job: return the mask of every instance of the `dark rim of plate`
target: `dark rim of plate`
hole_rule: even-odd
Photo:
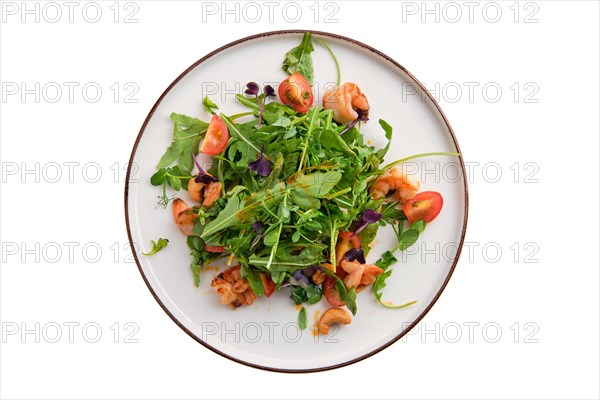
[[[176,78],[161,95],[152,108],[142,125],[134,144],[129,161],[125,184],[124,199],[125,219],[130,248],[134,248],[129,218],[128,196],[131,170],[138,145],[149,122],[163,99],[178,82],[191,71],[208,59],[225,50],[251,40],[272,36],[281,35],[302,34],[310,32],[318,36],[328,37],[353,44],[370,51],[376,55],[387,60],[410,77],[428,97],[443,120],[450,134],[457,151],[461,154],[459,158],[463,176],[466,178],[466,172],[463,158],[453,130],[447,118],[434,98],[421,82],[400,64],[388,56],[374,48],[354,39],[332,33],[309,30],[281,30],[257,34],[240,39],[225,45],[209,53],[194,63]],[[244,365],[268,371],[291,373],[304,373],[326,371],[346,366],[363,360],[383,350],[397,341],[405,335],[423,319],[436,302],[447,285],[454,271],[461,254],[466,231],[468,215],[468,194],[467,179],[462,179],[465,188],[464,197],[465,204],[463,226],[460,240],[455,259],[442,285],[432,300],[421,314],[406,328],[394,338],[369,353],[345,362],[324,367],[304,369],[286,369],[264,366],[238,359],[215,348],[202,340],[184,326],[169,310],[161,301],[150,284],[143,271],[136,252],[132,251],[135,261],[145,283],[155,299],[170,318],[184,331],[195,340],[212,351],[226,358]]]

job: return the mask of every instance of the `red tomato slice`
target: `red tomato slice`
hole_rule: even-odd
[[[299,73],[295,73],[286,79],[279,85],[278,92],[280,98],[283,103],[290,106],[294,111],[305,114],[313,103],[313,93],[311,87],[303,76]]]
[[[267,273],[259,273],[259,274],[261,278],[264,290],[264,293],[266,297],[270,297],[273,293],[275,290],[276,285],[275,284],[271,278],[271,277],[266,274]]]
[[[414,223],[420,220],[424,220],[427,223],[431,222],[437,217],[441,210],[443,205],[443,199],[440,193],[431,191],[428,191],[419,193],[413,198],[405,202],[403,206],[403,210],[407,217],[410,223]]]
[[[213,246],[205,243],[205,250],[209,252],[216,253],[220,253],[224,251],[224,247],[222,246]]]
[[[345,302],[341,301],[337,290],[335,286],[336,282],[335,278],[327,276],[323,284],[323,293],[327,301],[331,306],[336,307],[340,307],[345,305]]]
[[[217,155],[226,149],[229,138],[229,133],[226,126],[219,116],[215,114],[211,120],[204,139],[200,147],[200,152],[212,156]]]
[[[351,232],[340,232],[338,238],[338,243],[336,247],[336,267],[340,267],[341,263],[346,252],[353,248],[361,248],[362,244],[359,236]],[[337,271],[339,268],[336,268]]]

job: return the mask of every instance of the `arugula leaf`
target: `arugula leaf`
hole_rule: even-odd
[[[336,285],[336,289],[340,297],[340,300],[345,302],[347,308],[351,311],[353,315],[356,315],[357,310],[356,299],[356,288],[352,287],[349,291],[346,287],[344,283],[341,279],[337,278]]]
[[[268,189],[270,189],[277,180],[278,180],[282,170],[284,162],[284,159],[282,153],[278,153],[278,155],[273,167],[271,173],[267,178],[264,183],[264,187]]]
[[[287,52],[281,69],[291,75],[297,72],[304,76],[310,85],[312,86],[313,82],[313,61],[310,53],[314,51],[314,48],[312,42],[312,35],[310,32],[306,32],[299,46],[295,47]]]
[[[385,136],[388,141],[387,145],[382,149],[379,150],[375,153],[378,159],[382,162],[390,147],[391,143],[392,133],[393,129],[387,122],[380,118],[379,123],[380,125],[383,129],[385,133]]]
[[[253,144],[242,132],[239,125],[235,123],[222,113],[219,115],[226,125],[231,135],[245,142],[258,153],[260,152],[260,149]]]
[[[324,270],[326,274],[336,280],[335,287],[339,295],[340,300],[346,303],[346,307],[351,311],[353,315],[356,315],[357,310],[356,299],[356,288],[352,287],[349,291],[346,287],[343,281],[331,270],[326,268]]]
[[[159,238],[157,242],[151,240],[152,246],[152,248],[150,252],[146,253],[141,253],[146,256],[151,256],[157,253],[163,249],[168,246],[169,240],[167,239]]]
[[[190,268],[192,272],[193,276],[194,282],[195,287],[199,287],[200,281],[200,274],[202,266],[196,262],[192,261],[190,264]],[[193,259],[194,257],[195,259],[193,251],[192,253]]]
[[[216,218],[206,225],[201,238],[207,240],[212,235],[217,232],[235,225],[235,224],[239,222],[239,218],[238,213],[244,209],[245,201],[240,199],[239,194],[244,188],[239,185],[230,196],[224,209],[220,212]]]
[[[382,294],[382,290],[386,285],[385,280],[390,276],[393,271],[389,270],[378,276],[373,284],[373,294],[377,302],[381,305],[388,308],[395,309],[405,308],[406,307],[416,303],[416,300],[404,304],[398,305],[393,305],[388,303],[381,300]]]
[[[402,252],[414,244],[417,240],[420,234],[425,228],[425,223],[422,219],[412,224],[410,229],[403,232],[399,235],[399,243],[398,247]]]
[[[299,269],[313,265],[319,265],[325,261],[325,259],[322,253],[326,246],[319,243],[312,243],[308,244],[298,253],[297,248],[302,246],[301,243],[291,243],[279,244],[270,266],[271,272],[285,272],[292,273]],[[269,261],[269,257],[252,254],[249,258],[249,264],[259,267],[265,267]]]
[[[402,223],[398,224],[398,248],[402,251],[406,250],[411,246],[419,239],[419,235],[425,230],[425,221],[419,220],[410,226],[410,229],[403,232],[401,231]]]
[[[310,304],[314,304],[320,301],[322,296],[322,290],[321,286],[309,284],[305,289],[307,298],[307,302]]]
[[[289,196],[290,200],[302,209],[304,210],[317,209],[321,207],[321,202],[317,199],[308,195],[306,192],[293,190]]]
[[[159,168],[167,167],[177,160],[183,169],[188,172],[193,169],[193,162],[192,153],[197,154],[199,142],[208,128],[208,123],[195,118],[176,113],[172,113],[170,117],[174,124],[173,139],[171,144],[161,158],[157,166]]]
[[[340,136],[348,145],[352,145],[357,144],[361,145],[361,143],[357,143],[361,138],[361,134],[359,130],[353,127],[348,130],[340,135]],[[345,129],[342,125],[340,129]]]
[[[273,188],[257,192],[243,200],[239,198],[240,192],[247,189],[243,186],[237,186],[228,194],[229,198],[225,207],[214,220],[207,224],[201,237],[206,240],[213,235],[222,230],[247,221],[258,213],[260,206],[266,207],[270,204],[277,204],[285,192],[285,184],[279,182]]]
[[[385,251],[381,256],[374,264],[385,271],[390,266],[398,262],[398,261],[391,251]]]
[[[275,124],[282,119],[291,117],[296,115],[296,112],[288,106],[277,102],[272,102],[265,105],[263,111],[263,119],[269,124],[273,126],[279,126]]]
[[[356,315],[357,310],[356,299],[356,287],[352,287],[349,291],[348,289],[347,295],[345,299],[346,304],[349,309],[353,314],[354,315]]]
[[[389,224],[393,224],[397,220],[402,220],[407,219],[402,209],[397,208],[401,204],[398,202],[391,202],[383,205],[380,212],[382,215],[382,222]]]
[[[270,124],[271,126],[276,127],[281,127],[286,128],[292,125],[292,123],[291,119],[286,117],[283,117]]]
[[[195,286],[198,287],[200,283],[200,273],[205,266],[216,260],[214,253],[207,252],[205,248],[205,242],[197,236],[190,236],[187,239],[187,244],[191,252],[192,260],[190,264],[190,268],[193,276]],[[197,227],[202,226],[202,225],[196,222],[193,233],[195,235],[197,231]]]
[[[289,199],[304,210],[319,209],[321,205],[319,198],[325,198],[340,180],[343,175],[337,171],[330,171],[328,172],[319,172],[306,175],[300,175],[295,182],[289,185],[290,190]]]
[[[379,227],[378,223],[373,223],[368,225],[359,233],[359,237],[363,246],[363,251],[366,258],[370,250],[369,244],[374,240],[377,234]]]
[[[329,171],[327,172],[318,172],[300,176],[290,185],[292,191],[303,192],[310,196],[318,198],[324,198],[337,184],[343,175],[338,171]]]
[[[240,270],[242,278],[246,278],[250,286],[257,296],[261,296],[264,295],[264,287],[261,279],[257,272],[248,267],[245,263],[240,263],[241,267]]]
[[[298,323],[300,327],[301,331],[302,330],[306,329],[307,325],[307,313],[305,308],[303,307],[302,307],[298,315]]]
[[[327,149],[341,152],[349,155],[353,157],[357,157],[357,156],[348,145],[342,138],[339,133],[332,130],[323,130],[319,137],[319,141],[323,147]]]
[[[426,226],[426,224],[424,220],[419,220],[412,224],[411,229],[414,229],[421,233],[423,232]]]
[[[271,273],[271,277],[272,281],[276,283],[275,290],[279,291],[286,278],[286,274],[280,271],[273,271],[272,269]]]
[[[258,153],[253,149],[245,142],[237,139],[232,139],[227,148],[227,155],[228,161],[234,164],[240,172],[245,171],[248,167],[249,163],[255,161],[257,157]]]
[[[420,233],[424,231],[426,224],[424,221],[420,220],[414,223],[408,230],[402,232],[402,221],[398,226],[397,234],[399,242],[397,246],[391,251],[386,251],[375,263],[375,265],[383,269],[385,272],[377,277],[373,285],[373,294],[378,303],[388,308],[392,308],[397,309],[406,307],[416,303],[416,301],[409,302],[401,305],[392,305],[382,301],[381,298],[383,289],[386,285],[385,281],[391,275],[392,271],[387,269],[398,261],[392,253],[397,249],[403,251],[415,243],[418,238]]]
[[[218,109],[218,106],[206,96],[203,100],[202,103],[205,111],[210,113],[214,115],[216,111],[214,111]]]
[[[303,303],[303,302],[307,300],[306,290],[300,286],[295,285],[291,285],[291,294],[290,296],[296,305],[299,305]]]
[[[415,229],[410,229],[408,230],[403,232],[400,237],[400,240],[398,248],[402,251],[406,250],[408,248],[414,244],[417,240],[419,236],[419,232]]]

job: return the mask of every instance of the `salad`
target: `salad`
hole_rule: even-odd
[[[431,191],[419,192],[420,181],[403,170],[402,162],[419,157],[460,154],[443,152],[419,154],[384,164],[392,139],[393,128],[381,118],[378,122],[388,144],[378,150],[365,141],[360,127],[368,123],[370,106],[367,96],[355,82],[340,83],[340,67],[332,50],[320,38],[315,40],[330,53],[337,70],[337,84],[325,92],[322,99],[315,99],[313,91],[313,36],[305,32],[300,44],[285,54],[281,69],[288,75],[276,89],[249,81],[244,93],[236,96],[237,101],[247,108],[246,112],[229,116],[207,97],[202,102],[204,110],[212,115],[209,122],[177,113],[170,114],[174,125],[172,142],[159,161],[150,184],[163,188],[158,203],[166,208],[171,204],[174,222],[186,237],[191,254],[190,266],[194,282],[198,287],[204,267],[220,259],[226,261],[227,268],[212,279],[211,285],[220,297],[220,302],[234,309],[252,303],[259,297],[270,297],[275,291],[285,291],[300,310],[297,321],[303,330],[308,325],[304,303],[326,302],[330,307],[320,318],[316,327],[319,333],[326,334],[333,323],[349,324],[357,312],[356,295],[370,286],[375,301],[387,308],[404,308],[416,302],[394,305],[382,299],[382,292],[397,260],[394,254],[411,246],[443,209],[442,194]],[[371,265],[365,261],[380,226],[391,225],[398,242]],[[162,238],[152,244],[151,256],[168,245],[168,240]],[[187,190],[191,203],[167,193],[169,188],[175,191]],[[210,156],[212,164],[204,169],[196,158],[199,152]]]

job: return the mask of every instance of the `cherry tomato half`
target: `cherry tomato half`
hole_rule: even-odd
[[[411,224],[419,220],[423,220],[427,223],[431,222],[437,217],[441,210],[443,205],[443,199],[440,193],[431,191],[427,191],[419,193],[414,197],[404,203],[403,210]]]
[[[275,289],[275,284],[271,278],[270,276],[269,276],[265,273],[259,273],[260,277],[261,278],[264,290],[264,293],[266,297],[270,297],[273,293]]]
[[[336,307],[340,307],[345,305],[345,302],[341,301],[340,297],[335,285],[337,280],[331,276],[327,276],[323,284],[323,293],[327,301],[331,306]]]
[[[278,92],[280,98],[283,103],[290,106],[294,111],[305,114],[313,103],[313,93],[311,87],[303,76],[299,73],[295,73],[286,79],[279,85]]]
[[[216,253],[220,253],[224,251],[224,247],[222,246],[213,246],[205,243],[205,250],[208,252]]]
[[[199,150],[203,153],[212,156],[219,154],[226,148],[229,138],[229,133],[226,126],[219,116],[215,114],[210,121],[208,129]]]

